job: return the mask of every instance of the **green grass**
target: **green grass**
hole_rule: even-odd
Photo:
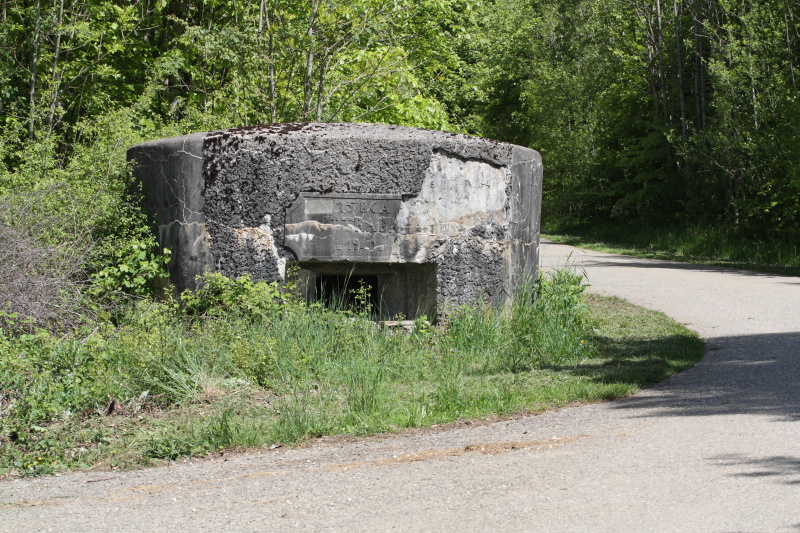
[[[606,400],[631,394],[692,365],[705,351],[697,336],[664,316],[618,300],[584,295],[580,277],[567,270],[540,277],[506,310],[480,304],[452,309],[445,324],[433,326],[419,319],[411,332],[381,327],[369,320],[369,311],[336,311],[295,301],[276,307],[272,299],[262,306],[189,316],[176,305],[143,302],[131,308],[120,323],[61,339],[45,335],[0,336],[0,475],[42,475],[82,467],[129,468],[183,457],[209,455],[224,450],[288,444],[324,435],[365,435],[467,419],[536,412],[568,404]]]
[[[545,227],[542,237],[561,243],[604,252],[649,258],[744,269],[794,276],[800,275],[800,247],[797,242],[753,238],[741,235],[729,229],[712,227],[668,228],[654,228],[641,225],[619,224],[577,225],[551,224]]]

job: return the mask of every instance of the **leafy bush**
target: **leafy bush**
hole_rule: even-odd
[[[109,368],[96,359],[98,353],[88,339],[80,340],[75,338],[57,339],[44,332],[11,337],[0,337],[0,440],[7,438],[14,440],[24,438],[32,426],[50,421],[84,416],[92,412],[105,402],[109,394],[115,393],[115,382],[109,374]]]
[[[249,274],[233,279],[227,277],[219,273],[211,272],[198,277],[198,288],[193,291],[186,291],[180,296],[184,311],[189,315],[198,316],[219,316],[230,313],[266,317],[272,316],[278,312],[284,302],[283,296],[276,282],[253,282]]]
[[[123,294],[143,297],[151,295],[154,288],[166,285],[168,274],[166,267],[171,257],[171,250],[161,249],[152,234],[141,233],[126,239],[115,239],[116,247],[108,250],[104,257],[98,258],[94,265],[99,269],[91,275],[91,285],[89,294],[101,301],[114,299],[115,295]]]
[[[18,313],[18,319],[33,316],[39,326],[67,329],[79,325],[110,304],[119,305],[120,295],[146,296],[164,280],[168,251],[164,256],[156,243],[151,223],[140,208],[141,193],[134,185],[125,154],[127,147],[143,140],[143,135],[152,135],[157,125],[142,129],[135,109],[120,109],[79,121],[74,130],[83,141],[68,147],[57,145],[64,140],[40,131],[35,132],[35,141],[25,143],[18,165],[5,166],[0,162],[0,243],[7,252],[0,256],[0,309]]]

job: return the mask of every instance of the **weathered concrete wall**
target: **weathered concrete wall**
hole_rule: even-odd
[[[301,267],[319,275],[356,266],[361,272],[390,272],[392,264],[429,264],[435,278],[436,306],[440,311],[445,302],[464,303],[479,298],[502,302],[524,276],[534,276],[538,262],[539,220],[542,169],[539,154],[531,149],[473,137],[403,127],[361,124],[283,124],[221,131],[153,141],[130,148],[128,157],[136,162],[135,174],[148,192],[148,207],[157,217],[162,243],[173,250],[172,281],[179,288],[194,287],[194,276],[207,268],[235,277],[249,272],[255,279],[277,280],[284,278],[287,262],[298,261]],[[415,283],[406,271],[398,271],[394,282],[387,281],[385,290],[399,294]],[[408,316],[416,313],[408,304],[396,304]],[[430,282],[420,280],[420,289]]]
[[[152,141],[128,149],[128,159],[135,161],[135,175],[142,183],[146,191],[145,208],[157,218],[160,243],[174,253],[170,267],[171,281],[180,288],[192,286],[192,280],[213,265],[213,257],[210,252],[210,241],[205,223],[204,204],[205,181],[203,171],[203,143],[206,133],[197,134]]]

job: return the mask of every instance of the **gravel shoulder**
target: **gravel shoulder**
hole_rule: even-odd
[[[324,441],[310,447],[230,456],[132,472],[84,472],[48,478],[0,481],[0,531],[203,531],[213,529],[232,531],[486,531],[800,531],[800,348],[800,278],[616,256],[544,242],[543,265],[547,268],[569,263],[586,272],[593,292],[616,296],[662,312],[698,331],[708,343],[708,355],[695,367],[635,396],[607,403],[562,409],[534,416],[488,424],[464,424],[441,431],[417,432],[369,439]]]

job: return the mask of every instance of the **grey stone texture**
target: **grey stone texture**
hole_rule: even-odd
[[[195,275],[214,269],[234,278],[248,272],[256,280],[283,280],[288,266],[296,265],[310,295],[319,276],[358,274],[375,276],[387,302],[384,313],[411,316],[439,314],[447,304],[468,303],[480,298],[498,303],[506,300],[521,280],[537,275],[542,169],[539,153],[528,148],[464,135],[387,125],[314,123],[310,124],[278,124],[226,130],[151,141],[129,148],[128,158],[135,162],[134,173],[147,192],[146,206],[158,221],[160,242],[172,250],[171,280],[179,290],[195,287]],[[416,292],[433,289],[434,295],[420,296]]]

